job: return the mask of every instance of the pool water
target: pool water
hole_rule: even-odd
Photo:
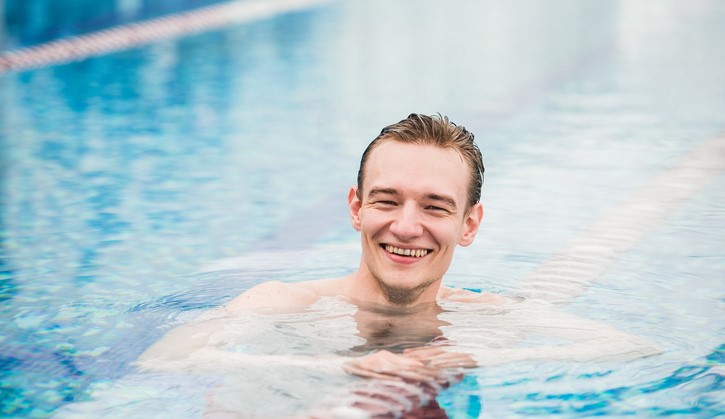
[[[107,53],[0,73],[0,392],[0,417],[84,416],[201,416],[206,402],[196,388],[218,386],[207,378],[140,373],[132,361],[167,331],[267,279],[294,281],[347,274],[358,265],[358,238],[347,220],[345,199],[363,149],[382,127],[413,112],[446,114],[475,133],[486,160],[485,219],[475,244],[458,252],[446,283],[452,286],[509,294],[526,294],[541,277],[540,272],[613,214],[627,219],[626,209],[649,205],[662,209],[647,227],[619,222],[613,243],[628,242],[620,250],[593,262],[604,267],[578,276],[580,288],[558,303],[561,309],[649,339],[665,348],[662,355],[621,363],[526,362],[476,369],[436,398],[449,417],[714,416],[725,414],[725,251],[725,176],[721,140],[725,126],[725,6],[719,2],[532,0],[473,2],[395,1],[325,1],[268,16]],[[232,2],[184,1],[146,10],[141,2],[75,1],[78,11],[56,21],[51,0],[5,0],[5,48],[17,51],[64,36],[86,35],[99,29]],[[671,185],[659,179],[683,165],[706,177],[684,176]],[[666,192],[685,183],[692,191],[671,203]],[[715,142],[703,158],[687,159],[693,149]],[[652,185],[664,190],[653,197],[642,192]]]

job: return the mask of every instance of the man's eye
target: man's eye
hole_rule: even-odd
[[[425,208],[436,212],[450,212],[446,209],[441,207],[435,206],[429,206]]]
[[[391,206],[397,205],[395,201],[389,201],[383,200],[381,201],[377,201],[378,204],[386,205]]]

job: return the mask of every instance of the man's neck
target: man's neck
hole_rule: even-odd
[[[392,301],[382,288],[379,282],[365,266],[361,263],[361,267],[354,273],[346,277],[344,280],[346,284],[342,293],[353,302],[358,302],[367,305],[374,306],[396,311],[403,312],[407,311],[414,312],[428,309],[425,307],[430,307],[437,306],[437,302],[442,280],[435,281],[422,290],[412,290],[411,293],[420,293],[415,298],[408,302],[400,303],[396,301]]]

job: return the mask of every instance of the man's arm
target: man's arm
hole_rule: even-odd
[[[656,355],[663,351],[660,346],[644,338],[627,333],[600,322],[587,319],[561,311],[546,302],[529,301],[518,304],[509,305],[502,328],[516,331],[523,335],[559,341],[557,343],[527,346],[493,347],[471,339],[461,339],[451,336],[451,345],[427,347],[406,351],[406,355],[426,361],[432,366],[441,368],[460,367],[487,366],[519,361],[546,360],[581,361],[622,361]]]
[[[256,316],[261,313],[285,310],[298,310],[312,304],[316,299],[310,292],[301,287],[275,281],[260,284],[246,291],[235,298],[225,306],[205,312],[195,320],[174,329],[167,333],[140,356],[137,363],[141,368],[151,370],[182,368],[184,363],[191,363],[193,359],[206,358],[213,354],[229,360],[233,358],[238,362],[247,362],[244,354],[224,351],[214,345],[212,338],[215,334],[223,331],[225,327],[233,326],[242,329],[246,328],[251,330],[240,330],[240,335],[246,332],[251,336],[255,332],[249,326],[249,321],[242,323],[234,321],[234,317],[244,313],[248,316]]]
[[[587,361],[629,360],[658,354],[663,351],[661,346],[642,337],[625,332],[605,323],[588,319],[562,311],[550,303],[541,301],[532,301],[525,304],[526,308],[521,320],[529,323],[532,329],[543,335],[561,339],[570,342],[565,344],[555,345],[547,345],[536,348],[513,348],[510,356],[514,358],[519,357],[527,359],[545,359]]]
[[[377,352],[366,356],[350,358],[332,354],[321,356],[266,355],[248,354],[226,350],[216,343],[215,334],[224,332],[226,328],[233,328],[240,339],[253,339],[256,332],[253,326],[264,321],[261,317],[258,323],[253,318],[265,314],[297,311],[311,305],[318,299],[318,295],[305,286],[276,282],[267,282],[254,287],[234,299],[224,307],[208,311],[194,321],[171,330],[139,357],[137,365],[144,370],[159,371],[185,371],[197,373],[224,373],[231,369],[274,364],[278,365],[301,366],[318,369],[343,372],[370,378],[382,378],[394,380],[406,379],[423,381],[432,379],[439,371],[435,368],[428,367],[421,361],[386,351]]]
[[[440,368],[430,366],[424,361],[386,351],[380,351],[361,357],[346,357],[334,354],[309,356],[248,354],[230,351],[215,346],[213,342],[214,333],[221,331],[230,323],[223,308],[205,314],[200,319],[179,327],[168,333],[139,357],[137,364],[141,369],[149,371],[184,372],[199,374],[224,374],[234,370],[269,365],[278,365],[297,366],[342,373],[343,372],[363,377],[396,380],[429,381],[437,377]]]

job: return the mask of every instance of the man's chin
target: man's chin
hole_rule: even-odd
[[[403,306],[407,306],[416,303],[420,297],[435,281],[429,281],[408,286],[404,284],[396,283],[394,286],[383,281],[378,281],[381,291],[388,302],[394,305]]]

